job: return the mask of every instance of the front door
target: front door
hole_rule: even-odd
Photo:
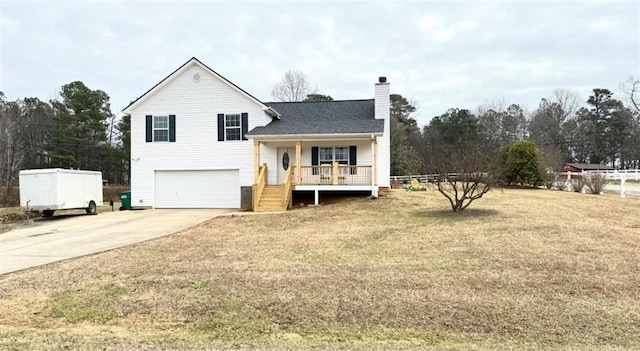
[[[288,167],[292,167],[296,165],[295,154],[295,147],[291,147],[287,148],[278,148],[277,152],[278,156],[277,163],[277,172],[278,184],[283,184],[284,180]]]

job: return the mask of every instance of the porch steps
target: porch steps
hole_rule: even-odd
[[[265,186],[259,201],[258,206],[253,210],[256,212],[267,212],[286,211],[288,206],[283,205],[284,198],[283,189],[283,185],[268,185]]]

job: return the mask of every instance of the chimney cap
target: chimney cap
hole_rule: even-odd
[[[387,78],[384,76],[380,76],[378,81],[380,82],[378,83],[385,83],[387,82]]]

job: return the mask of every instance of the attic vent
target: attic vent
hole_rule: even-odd
[[[197,83],[201,80],[201,77],[199,73],[195,73],[192,78],[193,81]]]

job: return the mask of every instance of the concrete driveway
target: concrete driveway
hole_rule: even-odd
[[[193,226],[215,217],[235,210],[199,209],[159,209],[153,210],[107,212],[96,215],[56,215],[50,218],[37,220],[31,225],[0,234],[0,274],[3,274],[67,259],[104,251],[164,236]]]

